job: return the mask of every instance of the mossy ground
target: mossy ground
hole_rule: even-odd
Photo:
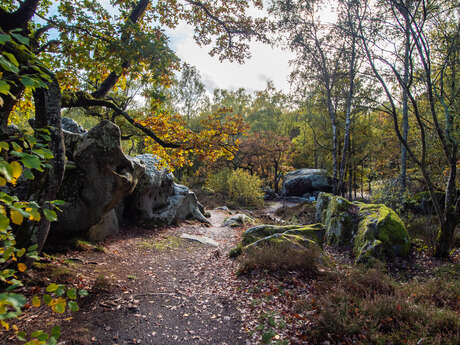
[[[288,265],[276,259],[282,255],[271,248],[263,250],[259,248],[253,255],[242,254],[239,259],[243,282],[250,280],[252,284],[245,284],[246,298],[257,302],[248,309],[252,313],[265,313],[268,309],[277,322],[259,321],[253,332],[267,337],[269,344],[277,344],[273,334],[282,334],[291,344],[340,344],[377,345],[400,344],[418,345],[439,344],[452,345],[460,342],[460,326],[458,298],[460,294],[460,250],[450,258],[454,263],[444,262],[431,257],[425,243],[420,239],[421,246],[411,246],[408,257],[389,260],[369,260],[366,265],[357,265],[351,252],[342,248],[325,245],[324,251],[331,259],[332,264],[316,271],[316,275],[304,277],[301,265],[296,266],[290,259],[290,269],[284,270]],[[363,209],[373,221],[385,223],[391,212],[385,209],[381,212],[375,210],[375,204]],[[392,237],[392,231],[384,231],[384,236]],[[247,286],[256,286],[253,293]],[[283,320],[283,329],[277,326]]]
[[[140,242],[139,242],[138,246],[143,249],[161,251],[171,250],[179,248],[183,246],[183,240],[180,238],[176,236],[169,236],[159,240],[154,239],[152,240],[144,240]]]

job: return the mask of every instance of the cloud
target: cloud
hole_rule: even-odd
[[[291,70],[288,62],[294,57],[291,53],[278,48],[274,48],[264,44],[256,42],[250,44],[250,48],[252,57],[243,64],[233,63],[226,61],[220,62],[217,57],[212,57],[208,54],[211,47],[201,47],[196,44],[193,38],[193,27],[186,24],[180,24],[174,31],[170,30],[166,32],[171,39],[171,44],[177,55],[186,62],[197,67],[203,76],[205,76],[205,83],[209,92],[216,88],[229,89],[234,89],[243,88],[251,90],[260,90],[265,88],[267,80],[272,80],[277,88],[282,90],[288,93],[290,86],[288,80],[288,76]]]

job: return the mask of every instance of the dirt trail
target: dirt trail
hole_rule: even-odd
[[[179,344],[245,345],[250,344],[242,330],[241,318],[233,299],[235,295],[233,284],[235,280],[233,262],[227,258],[228,249],[235,243],[237,235],[235,230],[220,226],[227,215],[222,211],[212,211],[210,220],[213,225],[207,228],[199,224],[186,224],[179,227],[166,229],[152,234],[118,239],[106,244],[106,253],[94,258],[98,263],[97,268],[101,274],[117,285],[116,291],[98,294],[85,304],[69,323],[63,325],[64,332],[61,344],[81,345],[94,344],[106,345],[145,344],[156,344],[160,345]],[[211,246],[179,238],[183,233],[206,236],[218,242],[218,247]],[[104,289],[104,279],[100,279],[99,285]]]

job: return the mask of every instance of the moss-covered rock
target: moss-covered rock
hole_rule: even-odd
[[[240,255],[245,251],[251,248],[264,246],[281,245],[299,249],[304,248],[310,248],[314,247],[321,248],[324,238],[325,231],[323,224],[314,224],[312,225],[290,225],[286,226],[264,225],[257,226],[249,229],[243,233],[241,243],[230,251],[229,256],[232,257],[236,257]]]
[[[323,223],[326,229],[326,242],[331,245],[336,246],[344,246],[351,245],[355,231],[359,206],[341,197],[326,193],[321,193],[318,198],[317,203],[317,208],[316,213],[317,217],[317,221]]]
[[[407,256],[410,248],[410,240],[409,235],[400,217],[391,209],[381,204],[360,204],[359,213],[359,222],[357,232],[354,239],[353,252],[357,262],[361,262],[366,261],[370,257],[382,259],[386,257]]]
[[[252,224],[251,225],[255,223],[255,220],[245,214],[240,213],[226,218],[225,219],[222,225],[222,226],[235,227],[243,226],[248,224]]]
[[[275,246],[281,246],[288,249],[311,249],[315,247],[320,249],[319,244],[315,241],[297,234],[292,234],[285,232],[283,233],[276,233],[270,236],[265,237],[258,240],[244,247],[244,250],[249,250],[254,247]]]
[[[320,193],[317,198],[316,203],[316,212],[315,216],[316,218],[316,222],[320,223],[324,223],[325,216],[325,212],[326,212],[329,205],[329,202],[333,196],[332,194],[326,193]]]
[[[304,238],[315,241],[320,245],[323,243],[324,235],[324,226],[321,224],[315,224],[311,225],[289,225],[285,226],[267,225],[262,225],[251,228],[244,232],[242,236],[242,245],[246,246],[259,240],[276,234],[284,233],[292,235],[298,235]]]
[[[317,218],[325,225],[325,239],[327,243],[334,246],[347,247],[352,248],[357,262],[362,262],[372,258],[383,259],[387,257],[402,256],[407,256],[410,246],[410,239],[407,231],[403,223],[397,214],[393,210],[382,204],[368,204],[357,202],[351,202],[341,197],[330,194],[322,193],[318,196],[317,209]]]

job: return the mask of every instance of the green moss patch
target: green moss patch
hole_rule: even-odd
[[[230,257],[235,258],[241,255],[256,250],[259,254],[261,250],[271,252],[274,250],[288,256],[296,251],[313,250],[320,253],[324,238],[325,230],[323,224],[313,224],[311,225],[290,225],[284,226],[266,225],[262,225],[251,228],[243,233],[241,243],[239,244],[228,253]],[[283,260],[283,258],[277,258]]]
[[[372,257],[381,258],[399,256],[408,256],[410,248],[410,239],[407,231],[400,217],[391,209],[383,205],[370,204],[372,205],[360,204],[358,230],[355,237],[354,243],[353,252],[358,262],[366,261],[367,257]]]
[[[393,210],[382,204],[368,204],[357,202],[351,202],[341,197],[325,193],[321,193],[318,199],[317,206],[317,217],[325,226],[326,230],[325,234],[326,242],[332,246],[349,247],[353,249],[353,253],[357,262],[367,262],[372,259],[384,259],[389,257],[402,256],[407,256],[410,248],[410,240],[409,235],[401,219]]]
[[[263,237],[271,236],[275,234],[284,233],[288,232],[290,234],[299,235],[308,239],[317,241],[320,245],[323,241],[324,235],[324,227],[320,224],[315,224],[311,225],[289,225],[285,226],[267,225],[262,225],[251,228],[244,232],[242,236],[242,245],[246,246],[259,240],[265,238]]]

